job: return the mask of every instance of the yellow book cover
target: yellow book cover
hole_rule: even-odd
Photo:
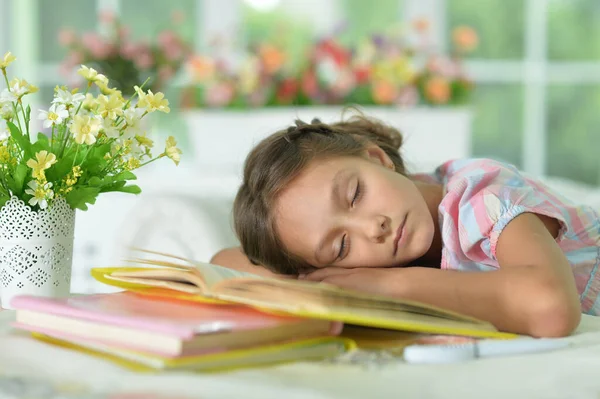
[[[86,340],[63,339],[62,337],[38,333],[32,333],[33,337],[43,342],[106,359],[131,370],[141,372],[148,372],[168,370],[182,370],[208,372],[226,371],[250,367],[259,367],[299,361],[312,361],[333,358],[355,348],[355,344],[351,339],[339,337],[325,337],[299,340],[282,343],[278,343],[228,351],[229,352],[171,358],[148,353],[130,350]]]
[[[92,276],[99,281],[109,285],[153,296],[175,298],[188,301],[236,303],[248,305],[266,311],[339,321],[351,324],[397,330],[434,334],[444,334],[491,338],[515,338],[515,334],[501,332],[488,322],[418,302],[373,295],[339,288],[328,284],[294,280],[268,278],[234,270],[215,265],[151,251],[142,250],[146,255],[151,254],[155,258],[142,258],[131,260],[137,267],[92,268]]]

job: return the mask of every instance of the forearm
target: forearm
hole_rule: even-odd
[[[463,272],[414,267],[416,268],[397,269],[397,277],[389,280],[390,290],[405,298],[431,304],[491,322],[500,330],[533,335],[555,336],[568,334],[578,323],[580,310],[574,308],[579,306],[578,298],[574,300],[570,292],[562,289],[559,281],[554,281],[535,267],[523,267],[487,272]]]

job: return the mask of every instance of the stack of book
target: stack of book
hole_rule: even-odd
[[[400,345],[424,334],[445,334],[474,337],[508,338],[514,335],[499,332],[489,323],[416,302],[370,295],[313,282],[266,278],[221,267],[156,253],[163,258],[135,260],[139,267],[95,268],[91,273],[98,281],[124,289],[119,293],[75,296],[67,298],[50,298],[22,296],[13,299],[11,306],[16,309],[15,327],[32,332],[35,338],[57,345],[99,355],[139,370],[189,369],[210,371],[294,361],[331,358],[365,344],[377,347],[378,341]]]

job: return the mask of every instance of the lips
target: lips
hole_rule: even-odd
[[[400,224],[397,230],[395,239],[394,240],[394,256],[397,254],[399,243],[403,235],[404,231],[404,227],[406,220],[406,215]]]

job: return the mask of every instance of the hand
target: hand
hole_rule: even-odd
[[[393,296],[397,296],[401,295],[401,283],[402,279],[398,278],[403,269],[396,268],[350,268],[326,267],[307,274],[300,275],[298,279],[327,283],[341,287],[380,295]]]

